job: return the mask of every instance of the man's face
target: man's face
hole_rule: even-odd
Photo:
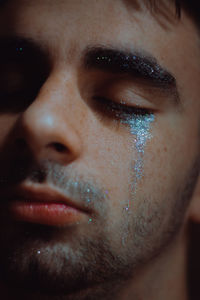
[[[145,7],[139,8],[133,1],[107,0],[75,0],[19,0],[10,2],[1,10],[0,23],[1,54],[0,59],[1,97],[0,134],[1,156],[1,191],[2,199],[0,235],[1,247],[0,253],[1,281],[7,286],[17,286],[31,291],[29,297],[39,292],[56,297],[66,295],[71,299],[85,299],[86,295],[99,295],[100,299],[105,291],[109,300],[119,282],[126,281],[170,243],[188,217],[185,210],[197,177],[198,130],[199,120],[199,95],[198,35],[192,22],[183,12],[182,21],[175,20],[172,7],[166,7],[163,13],[169,12],[169,16],[164,16],[161,11],[156,16]],[[64,208],[57,216],[59,204],[55,204],[54,211],[43,215],[44,207],[36,213],[17,205],[15,197],[9,194],[19,188],[23,190],[56,190],[81,209],[70,215]],[[29,199],[26,193],[25,202]]]

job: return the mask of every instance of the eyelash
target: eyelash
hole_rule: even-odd
[[[94,99],[96,103],[98,109],[108,116],[113,117],[117,119],[124,120],[130,119],[130,117],[145,117],[145,116],[154,114],[154,111],[150,109],[140,107],[132,106],[123,103],[119,103],[105,97],[97,96]]]

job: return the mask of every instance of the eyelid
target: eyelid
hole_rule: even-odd
[[[149,101],[144,98],[143,98],[132,92],[132,93],[127,96],[126,93],[122,92],[116,95],[115,93],[103,93],[105,92],[101,93],[94,97],[104,99],[111,101],[116,105],[118,105],[132,108],[137,109],[142,109],[154,112],[158,111],[158,109]]]
[[[132,105],[128,105],[125,103],[113,101],[113,100],[107,97],[95,96],[94,99],[96,102],[104,108],[107,113],[115,114],[115,117],[125,119],[128,117],[130,117],[132,115],[146,115],[153,114],[156,112],[151,109],[145,107]]]
[[[158,106],[158,100],[155,96],[152,90],[144,90],[144,87],[141,86],[141,83],[137,85],[137,82],[134,82],[124,77],[120,78],[101,78],[100,83],[98,81],[98,84],[93,92],[93,94],[107,98],[111,99],[117,103],[124,102],[124,104],[132,106],[144,107],[149,108],[153,110],[155,109],[156,110]]]

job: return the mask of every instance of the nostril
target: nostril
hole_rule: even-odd
[[[67,149],[64,145],[60,143],[55,142],[51,144],[51,147],[52,145],[57,152],[62,152],[60,153],[65,152],[67,151]]]

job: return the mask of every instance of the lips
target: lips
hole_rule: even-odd
[[[52,226],[65,226],[77,223],[82,221],[86,218],[88,218],[88,211],[82,207],[81,207],[54,189],[47,187],[43,187],[33,186],[29,187],[25,186],[20,187],[16,188],[7,197],[8,212],[12,219],[19,221],[29,222],[34,223],[47,225]]]

